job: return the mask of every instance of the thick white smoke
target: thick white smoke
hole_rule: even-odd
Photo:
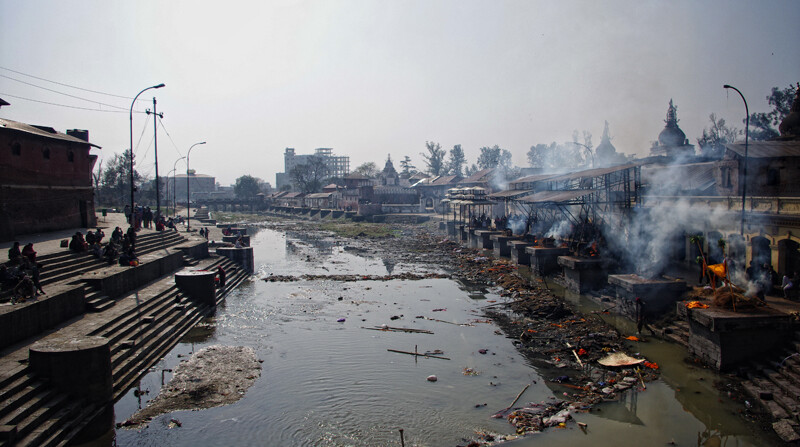
[[[660,274],[671,260],[671,255],[677,243],[685,243],[685,235],[711,228],[724,232],[736,230],[736,222],[731,212],[724,206],[714,207],[688,197],[676,198],[673,187],[664,185],[675,185],[676,181],[684,176],[685,169],[677,165],[670,165],[661,169],[653,170],[646,182],[650,187],[644,199],[645,206],[633,210],[629,213],[609,213],[604,224],[603,233],[611,247],[624,258],[624,262],[642,276],[651,277]]]

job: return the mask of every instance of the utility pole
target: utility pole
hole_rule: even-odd
[[[157,204],[156,215],[156,222],[158,222],[160,217],[160,199],[158,165],[157,138],[158,118],[163,118],[163,113],[160,114],[156,112],[156,108],[157,102],[155,97],[153,97],[153,112],[152,112],[154,119],[154,137],[155,159],[155,177],[156,199]],[[151,112],[147,109],[148,116]]]

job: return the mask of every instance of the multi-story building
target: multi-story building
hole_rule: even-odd
[[[186,203],[187,197],[187,184],[193,200],[195,200],[195,195],[205,198],[211,193],[216,191],[216,182],[215,177],[208,175],[195,173],[193,170],[190,170],[187,181],[187,174],[177,174],[173,177],[167,178],[167,186],[168,200],[172,200],[173,195],[177,203]]]
[[[304,154],[300,155],[296,153],[294,148],[286,148],[284,155],[284,172],[276,174],[276,188],[280,189],[286,185],[291,185],[290,173],[296,166],[301,165],[308,164],[312,157],[320,157],[326,165],[328,178],[344,178],[349,172],[349,156],[339,156],[333,155],[333,148],[316,148],[314,154]]]

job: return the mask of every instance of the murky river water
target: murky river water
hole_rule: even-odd
[[[461,446],[478,431],[513,433],[512,427],[503,419],[490,419],[491,414],[508,406],[526,384],[532,383],[521,402],[538,402],[559,397],[566,390],[545,380],[559,374],[532,368],[495,326],[484,321],[479,309],[499,297],[488,292],[473,290],[447,278],[417,281],[355,282],[316,281],[282,282],[251,281],[242,285],[227,299],[207,325],[195,329],[143,378],[138,389],[132,390],[115,405],[116,421],[123,421],[157,395],[160,387],[172,377],[169,371],[195,351],[213,344],[253,346],[263,363],[262,376],[240,401],[228,406],[198,411],[175,412],[156,417],[147,428],[136,430],[118,429],[114,441],[117,445],[189,446],[212,445],[249,446],[401,446],[399,429],[404,429],[405,446]],[[778,444],[736,414],[740,408],[713,388],[714,373],[684,364],[685,351],[671,344],[653,341],[641,345],[641,352],[662,366],[662,380],[648,384],[646,391],[628,393],[622,401],[598,406],[599,411],[575,414],[575,419],[589,424],[586,434],[571,423],[567,430],[555,429],[505,444],[511,446],[581,445],[604,446],[640,446],[647,445],[766,446]],[[430,271],[422,267],[355,255],[334,240],[304,240],[299,233],[260,230],[252,239],[260,275],[343,274],[377,274]],[[390,349],[409,351],[425,352],[440,349],[452,360],[421,358],[386,351]],[[435,334],[383,332],[364,329],[382,325],[430,330]],[[170,419],[180,420],[182,426],[170,428]],[[435,384],[425,379],[431,374],[439,377]],[[472,368],[478,375],[464,375],[465,368]],[[567,295],[578,303],[579,297]]]

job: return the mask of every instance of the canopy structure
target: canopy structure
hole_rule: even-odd
[[[642,194],[641,167],[649,162],[641,161],[617,166],[591,169],[561,174],[542,174],[520,178],[510,183],[514,189],[499,192],[486,196],[491,200],[504,203],[507,209],[506,214],[520,214],[526,217],[526,231],[543,233],[556,226],[567,228],[562,236],[578,244],[596,238],[599,233],[597,225],[608,213],[624,211],[640,205]]]

